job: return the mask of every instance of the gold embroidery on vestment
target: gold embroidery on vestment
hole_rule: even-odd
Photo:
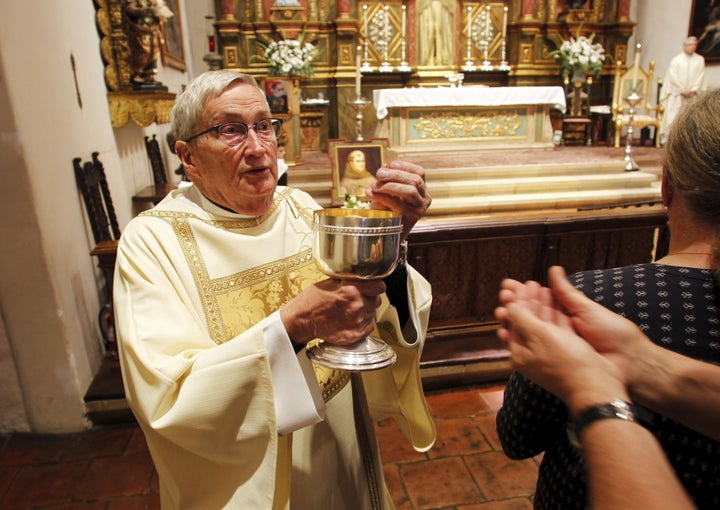
[[[314,262],[311,249],[307,248],[296,254],[236,273],[213,279],[209,277],[209,272],[191,225],[192,220],[226,230],[257,228],[278,206],[287,193],[276,198],[270,211],[261,217],[259,223],[254,218],[225,220],[206,220],[188,213],[146,210],[148,216],[169,218],[192,273],[207,322],[209,334],[215,343],[220,344],[240,334],[277,310],[309,286],[326,278]],[[327,369],[313,364],[314,372],[326,403],[349,383],[350,376],[346,371]],[[289,196],[290,206],[300,213],[294,216],[309,225],[312,215]]]
[[[333,396],[340,392],[350,380],[350,373],[344,370],[333,369],[325,367],[312,363],[316,378],[320,386],[324,402],[327,402],[331,400]]]

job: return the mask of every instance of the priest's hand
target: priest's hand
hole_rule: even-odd
[[[297,343],[305,343],[318,337],[331,344],[338,345],[349,345],[363,338],[372,332],[375,326],[375,311],[382,301],[380,295],[386,291],[385,283],[381,280],[356,281],[327,279],[310,286],[280,309],[281,319],[290,338]]]
[[[425,213],[432,201],[426,185],[424,169],[418,165],[403,161],[397,160],[378,169],[375,175],[376,179],[367,191],[367,195],[372,201],[372,208],[391,210],[403,216],[403,228],[402,239],[405,239],[415,224]]]

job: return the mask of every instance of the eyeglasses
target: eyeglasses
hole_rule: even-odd
[[[219,124],[195,134],[184,140],[185,142],[189,142],[194,139],[213,131],[217,133],[219,139],[228,146],[236,146],[240,145],[246,141],[250,129],[254,129],[259,138],[263,140],[275,140],[279,134],[282,124],[282,120],[274,118],[259,119],[251,125],[241,122],[228,122]]]

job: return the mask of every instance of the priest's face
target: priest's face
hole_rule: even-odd
[[[202,113],[197,121],[195,133],[199,133],[224,123],[240,122],[250,126],[245,137],[237,137],[238,127],[242,130],[242,126],[231,126],[229,130],[211,130],[186,142],[179,142],[176,148],[177,154],[185,165],[187,174],[202,193],[216,204],[241,214],[256,216],[264,214],[272,203],[277,181],[277,141],[274,135],[268,135],[267,124],[261,123],[259,127],[254,123],[272,117],[263,91],[249,84],[237,83],[230,86],[218,96],[206,99]]]
[[[348,156],[348,162],[349,168],[353,175],[361,176],[366,173],[366,163],[364,151],[356,150],[351,152]]]
[[[683,48],[684,52],[688,55],[692,55],[696,52],[697,46],[697,41],[693,39],[689,39],[684,42]]]

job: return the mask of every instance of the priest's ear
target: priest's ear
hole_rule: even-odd
[[[175,145],[175,151],[177,156],[184,166],[186,175],[192,180],[195,180],[198,174],[197,169],[193,163],[192,150],[189,142],[178,140]]]

